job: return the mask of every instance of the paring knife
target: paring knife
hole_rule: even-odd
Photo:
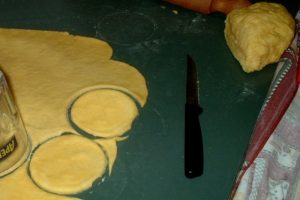
[[[185,116],[185,145],[184,149],[185,151],[184,156],[185,177],[192,178],[200,176],[203,174],[203,167],[204,163],[203,156],[203,147],[201,127],[200,125],[199,116],[202,110],[199,104],[198,89],[198,81],[197,68],[195,63],[191,57],[187,54],[187,70],[186,93]]]

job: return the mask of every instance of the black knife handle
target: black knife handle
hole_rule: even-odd
[[[190,104],[185,104],[185,142],[184,147],[185,151],[184,156],[184,160],[185,176],[189,178],[193,178],[199,176],[203,174],[203,168],[204,164],[203,155],[203,145],[201,128],[199,118],[199,116],[202,111],[202,110],[198,105]]]

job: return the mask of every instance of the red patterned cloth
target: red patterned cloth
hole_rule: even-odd
[[[300,67],[299,55],[300,39],[300,10],[296,16],[297,28],[296,35],[290,47],[284,52],[278,65],[266,99],[258,117],[248,148],[242,168],[235,182],[230,198],[236,200],[300,200],[300,90],[298,86],[300,82],[300,75],[299,71]]]

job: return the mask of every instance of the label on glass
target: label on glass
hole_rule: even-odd
[[[17,147],[17,141],[15,136],[13,136],[4,146],[0,147],[0,162],[4,160],[10,156],[8,155],[10,155],[14,152]]]

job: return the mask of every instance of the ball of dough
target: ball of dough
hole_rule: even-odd
[[[256,3],[248,7],[234,10],[228,14],[225,23],[225,38],[228,45],[235,58],[239,61],[243,69],[247,73],[260,70],[267,65],[273,63],[277,62],[284,51],[290,44],[294,36],[295,26],[295,22],[293,18],[286,9],[286,8],[279,4],[273,3],[259,2],[261,3]]]

